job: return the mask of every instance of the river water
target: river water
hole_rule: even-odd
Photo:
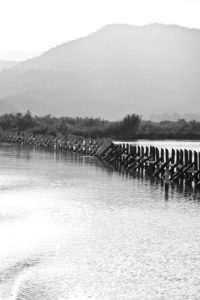
[[[95,158],[69,153],[39,151],[14,145],[2,144],[0,150],[0,299],[35,300],[53,300],[96,299],[100,300],[183,299],[200,299],[200,193],[170,184],[169,190],[165,189],[162,182],[148,178],[128,175],[104,164]]]

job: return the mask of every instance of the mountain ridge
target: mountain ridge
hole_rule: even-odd
[[[0,97],[24,111],[29,109],[38,114],[49,113],[59,115],[63,114],[81,116],[88,115],[113,119],[120,118],[127,113],[138,113],[145,116],[150,114],[157,113],[161,114],[167,112],[172,113],[176,111],[182,114],[189,112],[200,112],[199,98],[200,94],[199,80],[200,76],[200,64],[199,60],[200,44],[200,30],[187,28],[175,25],[154,24],[142,26],[124,25],[108,25],[85,37],[65,43],[53,48],[36,58],[21,63],[8,70],[0,73]],[[27,100],[20,101],[20,97]]]
[[[2,60],[0,58],[0,72],[3,70],[11,68],[15,66],[15,64],[16,66],[18,62],[14,61]]]

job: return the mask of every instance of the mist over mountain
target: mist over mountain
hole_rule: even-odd
[[[0,73],[0,98],[11,105],[16,107],[23,112],[29,109],[35,114],[46,114],[76,116],[98,116],[110,119],[119,119],[127,113],[138,113],[145,116],[152,114],[175,113],[183,114],[190,113],[200,113],[200,62],[199,58],[200,48],[200,30],[190,29],[172,25],[151,24],[142,27],[127,25],[109,25],[86,37],[63,44],[56,47],[36,58],[28,60]]]

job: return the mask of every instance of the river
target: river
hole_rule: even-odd
[[[112,167],[106,165],[94,158],[71,153],[48,152],[1,143],[0,151],[0,300],[73,300],[78,299],[113,300],[200,299],[200,193],[171,184],[167,191],[161,181],[118,172]]]

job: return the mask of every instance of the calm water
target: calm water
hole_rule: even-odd
[[[13,145],[0,145],[0,299],[53,300],[96,299],[100,300],[183,299],[200,299],[200,194],[171,185],[167,192],[161,182],[117,172],[93,158],[69,154],[48,152],[19,148]]]

